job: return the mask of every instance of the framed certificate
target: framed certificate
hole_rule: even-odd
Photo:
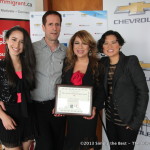
[[[75,115],[90,116],[91,116],[92,108],[92,99],[93,87],[91,86],[85,86],[61,85],[57,85],[56,95],[55,110],[55,114]]]

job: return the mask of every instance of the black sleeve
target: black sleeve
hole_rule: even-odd
[[[2,59],[0,62],[0,101],[5,100],[5,96],[6,98],[8,88],[5,82],[6,82],[5,75],[5,68],[4,70],[5,66],[4,62]]]
[[[62,74],[62,84],[63,84],[67,83],[65,81],[65,71],[66,63],[65,62],[66,58],[65,58],[63,63]]]
[[[2,101],[2,97],[3,89],[5,88],[2,87],[3,83],[2,81],[3,81],[1,69],[0,67],[0,101]]]
[[[128,67],[130,74],[132,80],[137,92],[136,106],[135,107],[134,113],[132,119],[132,120],[128,125],[134,129],[138,129],[142,123],[142,122],[144,119],[148,103],[149,97],[148,92],[149,92],[147,84],[145,75],[139,63],[139,61],[137,57],[135,56],[130,56],[130,58],[128,62]]]
[[[96,85],[94,87],[94,97],[93,106],[94,106],[99,110],[103,109],[104,107],[104,103],[106,99],[106,96],[104,88],[104,69],[102,65],[103,64],[99,64],[99,75],[100,73],[99,78],[100,79],[98,85],[96,82]]]

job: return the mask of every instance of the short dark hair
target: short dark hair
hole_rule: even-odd
[[[60,19],[60,23],[62,23],[62,17],[60,13],[56,11],[48,11],[43,15],[42,20],[43,25],[47,24],[46,23],[46,17],[49,15],[57,15]]]
[[[100,53],[103,53],[103,45],[107,36],[112,35],[114,35],[117,39],[118,42],[120,46],[123,46],[125,42],[123,38],[117,31],[109,30],[110,31],[106,31],[101,37],[98,41],[97,46],[98,49]]]

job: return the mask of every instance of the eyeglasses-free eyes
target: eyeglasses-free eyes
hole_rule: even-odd
[[[114,45],[118,43],[118,40],[114,40],[116,41],[106,42],[105,43],[104,41],[103,46]]]

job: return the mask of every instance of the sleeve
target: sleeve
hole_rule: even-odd
[[[0,101],[2,101],[2,88],[3,90],[2,86],[2,82],[1,75],[1,70],[0,73]]]
[[[0,62],[0,101],[4,100],[3,99],[3,97],[4,93],[3,95],[4,91],[5,88],[3,87],[4,83],[4,73],[3,69],[2,62]]]
[[[65,84],[66,83],[65,78],[65,71],[66,63],[65,62],[66,58],[65,58],[63,63],[62,74],[62,83],[60,84]]]
[[[93,100],[94,98],[93,105],[94,106],[99,110],[102,110],[104,107],[104,103],[106,99],[106,96],[104,88],[104,70],[102,66],[103,65],[99,65],[99,75],[100,73],[99,77],[100,81],[99,79],[99,83],[94,86],[94,95]]]
[[[137,57],[135,56],[131,56],[128,62],[128,66],[130,66],[129,69],[130,75],[134,85],[137,92],[137,96],[135,110],[131,121],[128,125],[132,128],[135,129],[139,129],[142,123],[142,122],[144,119],[147,107],[149,98],[148,92],[149,92],[147,84],[145,75],[139,63],[139,61]]]

